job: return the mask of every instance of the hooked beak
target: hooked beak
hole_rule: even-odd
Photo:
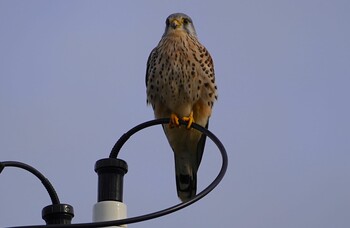
[[[174,29],[175,29],[181,26],[182,23],[178,20],[176,19],[171,19],[170,22],[170,26]]]

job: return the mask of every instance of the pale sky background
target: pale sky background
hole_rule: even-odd
[[[153,118],[152,108],[146,106],[145,76],[147,56],[159,41],[164,30],[166,16],[172,13],[183,12],[192,17],[200,40],[207,48],[214,59],[219,96],[210,121],[210,130],[221,139],[229,155],[229,166],[224,180],[214,191],[194,205],[170,215],[146,222],[128,225],[132,228],[174,227],[311,228],[337,228],[350,227],[350,25],[350,1],[301,0],[293,1],[159,1],[2,1],[0,8],[0,160],[16,160],[30,164],[42,172],[54,185],[62,202],[70,204],[76,209],[73,223],[91,222],[93,204],[97,201],[97,176],[93,168],[97,160],[107,157],[116,140],[133,126]],[[125,177],[124,199],[130,217],[156,211],[179,203],[176,194],[173,154],[159,125],[138,133],[127,142],[119,156],[129,164],[129,172]],[[13,168],[6,168],[0,176],[0,227],[20,225],[43,224],[41,209],[52,203],[44,188],[36,178],[27,172]],[[199,173],[199,191],[207,186],[219,172],[221,159],[215,146],[209,139]]]

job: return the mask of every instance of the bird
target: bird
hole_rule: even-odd
[[[146,75],[146,82],[147,104],[151,105],[154,111],[155,118],[170,118],[170,123],[162,125],[165,134],[174,154],[176,179],[177,194],[181,201],[185,202],[195,197],[197,189],[197,173],[201,162],[206,140],[206,136],[198,131],[191,128],[193,122],[202,126],[208,129],[209,119],[212,113],[213,104],[217,99],[217,87],[215,81],[215,77],[213,61],[207,49],[199,42],[195,28],[192,19],[187,15],[183,13],[175,13],[170,15],[166,19],[166,23],[165,30],[158,44],[151,52],[147,60]],[[185,120],[187,126],[179,125],[179,119]]]

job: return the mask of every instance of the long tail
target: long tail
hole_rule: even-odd
[[[186,161],[182,160],[184,159],[179,157],[175,155],[176,183],[178,196],[183,202],[191,199],[196,195],[197,183],[197,169],[191,165]]]
[[[197,188],[197,173],[202,157],[205,145],[206,137],[204,134],[202,134],[196,148],[195,154],[191,154],[188,150],[187,153],[174,154],[175,156],[175,165],[176,179],[177,193],[179,198],[184,202],[189,200],[195,197]],[[208,128],[208,123],[205,127]]]

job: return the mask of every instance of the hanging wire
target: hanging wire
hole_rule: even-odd
[[[96,227],[117,226],[135,223],[144,221],[160,217],[174,212],[184,208],[196,202],[201,199],[209,193],[220,183],[224,176],[226,172],[228,164],[228,157],[225,148],[221,142],[212,132],[205,128],[195,123],[192,123],[191,127],[201,132],[211,139],[215,143],[219,150],[221,154],[222,158],[222,165],[220,170],[217,176],[212,183],[190,200],[162,210],[155,212],[139,216],[123,219],[110,221],[89,223],[70,224],[60,225],[23,226],[13,227],[14,228],[31,228],[35,227],[42,228],[46,227],[49,228],[71,228],[82,227],[89,228]],[[164,124],[168,124],[171,120],[168,118],[164,118],[160,119],[157,119],[145,122],[136,126],[121,136],[112,149],[109,158],[117,158],[120,150],[125,143],[132,135],[141,130],[155,125]],[[179,121],[181,125],[187,125],[188,123],[182,120]]]
[[[49,194],[50,198],[51,198],[52,204],[60,204],[60,201],[58,196],[54,188],[48,179],[41,173],[38,170],[31,166],[27,164],[21,162],[15,161],[2,161],[4,162],[0,162],[0,166],[3,168],[0,168],[0,174],[2,170],[2,169],[6,167],[15,167],[23,169],[28,171],[37,177],[42,183],[46,189]]]

